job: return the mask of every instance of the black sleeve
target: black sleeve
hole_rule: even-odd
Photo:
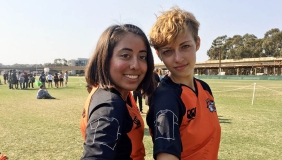
[[[165,92],[157,92],[152,96],[151,100],[150,107],[147,117],[147,123],[151,131],[153,143],[154,143],[153,151],[154,159],[158,153],[166,153],[174,155],[180,159],[182,148],[182,144],[181,142],[179,126],[180,126],[183,114],[183,109],[182,111],[181,105],[182,101],[180,99],[175,93],[171,91]]]
[[[88,159],[96,159],[103,160],[114,159],[116,152],[116,146],[120,139],[121,134],[123,129],[124,119],[126,106],[125,102],[112,100],[113,101],[107,101],[98,105],[95,104],[92,99],[89,109],[93,108],[92,112],[90,114],[88,124],[86,128],[86,140],[84,144],[84,151],[83,155],[81,159],[87,160]],[[92,105],[95,105],[94,109]]]

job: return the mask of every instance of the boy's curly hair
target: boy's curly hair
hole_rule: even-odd
[[[197,41],[198,37],[198,32],[200,23],[198,22],[193,14],[184,10],[181,10],[179,7],[175,6],[170,9],[171,10],[161,12],[161,14],[157,19],[156,23],[153,26],[149,34],[150,40],[150,45],[154,47],[157,51],[160,47],[162,47],[173,41],[177,36],[177,35],[181,33],[186,34],[190,31],[195,41]]]

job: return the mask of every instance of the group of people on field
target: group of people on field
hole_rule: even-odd
[[[67,87],[68,79],[69,76],[67,71],[64,72],[66,73],[58,72],[60,73],[55,73],[54,76],[49,73],[48,73],[47,77],[43,71],[40,76],[38,78],[38,82],[40,82],[39,87],[39,89],[36,96],[37,99],[55,99],[54,97],[49,94],[46,88],[46,83],[48,84],[48,88],[53,88],[52,84],[54,80],[54,84],[55,88],[63,87]],[[11,89],[23,89],[34,88],[35,78],[36,80],[36,74],[31,73],[33,72],[28,73],[24,71],[9,70],[9,71],[3,73],[4,84],[8,84],[10,90]]]
[[[23,89],[34,88],[35,77],[36,75],[31,72],[28,73],[24,71],[9,70],[9,71],[4,72],[3,76],[4,82],[4,84],[8,84],[9,89]]]
[[[220,142],[221,130],[213,94],[208,84],[194,77],[194,68],[196,61],[196,52],[200,49],[201,40],[198,35],[199,23],[193,14],[175,6],[168,10],[161,12],[150,31],[148,40],[146,35],[138,26],[131,24],[114,25],[110,26],[103,32],[98,41],[94,52],[89,61],[85,71],[85,76],[87,83],[88,96],[83,109],[80,126],[83,139],[83,160],[89,159],[144,160],[146,154],[143,142],[145,124],[136,103],[131,91],[139,92],[147,96],[149,109],[146,116],[146,122],[149,128],[153,144],[153,158],[159,160],[197,160],[202,159],[217,160]],[[165,65],[169,72],[157,82],[154,71],[154,61],[151,46],[155,49],[158,57]]]
[[[53,88],[53,81],[54,83],[54,87],[56,88],[63,87],[67,87],[68,80],[69,74],[68,76],[68,71],[65,71],[65,73],[60,72],[58,73],[54,73],[53,75],[50,73],[49,72],[46,76],[44,72],[43,71],[39,77],[39,80],[46,89],[47,86],[45,85],[48,85],[48,88]]]

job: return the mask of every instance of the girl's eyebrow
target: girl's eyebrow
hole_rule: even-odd
[[[132,53],[133,50],[129,48],[122,48],[118,51],[126,50],[127,51],[131,51]],[[147,50],[140,50],[139,53],[142,52],[146,52],[147,54]]]
[[[142,52],[146,52],[147,54],[147,50],[140,50],[139,53]]]
[[[128,48],[122,48],[118,51],[124,50],[131,51],[134,51],[132,49]]]

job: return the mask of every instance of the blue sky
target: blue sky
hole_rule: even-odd
[[[48,0],[0,0],[0,63],[5,64],[40,64],[52,62],[57,58],[64,58],[68,60],[79,58],[89,58],[93,52],[97,41],[101,33],[109,26],[114,24],[131,23],[140,27],[148,35],[150,28],[156,20],[156,15],[162,10],[166,10],[175,5],[193,13],[200,23],[199,37],[201,37],[201,46],[197,54],[197,62],[203,62],[208,60],[206,53],[210,47],[213,40],[219,36],[226,35],[231,38],[235,35],[254,34],[259,38],[263,38],[265,32],[273,28],[278,28],[282,31],[282,0],[276,0],[196,0],[144,0],[140,1],[126,0]],[[155,56],[155,63],[160,63],[159,59]]]

